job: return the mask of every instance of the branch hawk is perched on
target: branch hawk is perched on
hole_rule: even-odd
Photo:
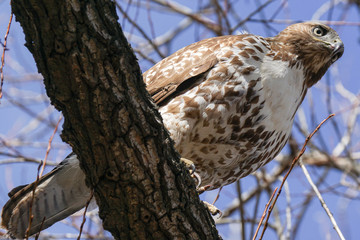
[[[291,25],[274,37],[267,38],[249,34],[234,36],[224,36],[206,39],[183,48],[154,66],[143,75],[148,90],[159,107],[165,125],[169,131],[181,156],[192,161],[201,180],[201,186],[209,185],[211,190],[231,183],[251,173],[271,160],[281,151],[289,138],[296,111],[304,98],[308,88],[320,80],[332,63],[342,56],[344,47],[337,33],[327,26],[319,23],[308,22]],[[83,207],[89,198],[90,191],[85,184],[85,177],[79,166],[76,156],[72,154],[57,167],[41,179],[36,190],[33,211],[34,216],[30,235],[39,231],[43,218],[45,228],[77,211]],[[8,229],[12,237],[23,238],[28,225],[29,213],[28,207],[31,197],[34,183],[23,187],[18,187],[9,194],[11,198],[2,209],[2,226]]]

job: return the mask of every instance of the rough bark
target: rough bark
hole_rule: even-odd
[[[69,0],[12,0],[12,11],[23,28],[26,38],[26,45],[33,55],[39,71],[43,76],[47,93],[55,107],[63,113],[65,121],[63,128],[62,138],[72,146],[74,151],[80,158],[81,165],[87,177],[87,184],[93,189],[99,208],[99,214],[103,221],[104,228],[109,231],[118,239],[219,239],[213,220],[200,201],[195,190],[194,184],[186,170],[178,161],[179,157],[173,148],[172,142],[162,124],[161,118],[146,91],[136,59],[120,28],[113,2],[102,0],[85,1]]]

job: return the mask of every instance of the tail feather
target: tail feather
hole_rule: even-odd
[[[26,186],[18,187],[14,189],[10,192],[12,198],[4,205],[2,213],[2,226],[8,229],[10,236],[18,238],[24,238],[29,224],[29,217],[30,205],[32,201],[32,213],[33,217],[31,227],[29,231],[29,236],[33,235],[41,230],[46,228],[76,212],[85,206],[90,197],[90,190],[85,183],[85,176],[79,166],[79,163],[75,154],[71,154],[60,164],[49,173],[43,176],[39,181],[35,191],[34,200],[32,200],[35,183],[32,183]]]

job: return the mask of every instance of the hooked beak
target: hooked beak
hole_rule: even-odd
[[[337,40],[335,43],[330,45],[330,47],[332,50],[331,59],[332,63],[333,63],[343,55],[344,51],[344,45],[342,41],[341,40]]]

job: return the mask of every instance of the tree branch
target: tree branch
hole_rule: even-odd
[[[64,119],[62,139],[70,144],[80,159],[81,165],[86,175],[87,184],[93,189],[99,208],[99,214],[103,221],[104,228],[110,231],[116,239],[157,239],[174,238],[197,239],[219,239],[213,220],[198,198],[194,184],[187,171],[178,161],[179,157],[173,147],[172,142],[162,124],[161,118],[145,89],[136,59],[119,26],[113,1],[87,1],[13,0],[12,10],[23,28],[26,38],[26,45],[35,58],[39,72],[43,75],[47,93],[55,107],[63,113]]]

